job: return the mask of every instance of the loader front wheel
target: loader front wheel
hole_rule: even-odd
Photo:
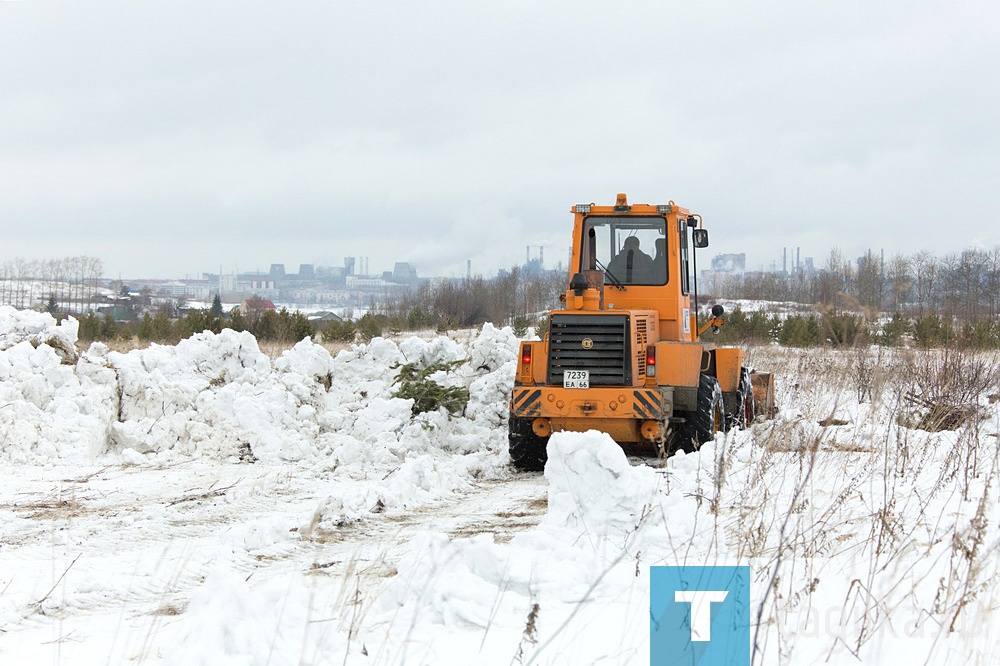
[[[509,428],[508,439],[511,462],[516,468],[527,471],[543,471],[547,458],[546,448],[548,437],[540,437],[534,433],[531,423],[531,419],[523,418],[510,414],[508,424]]]
[[[681,448],[687,452],[693,452],[699,449],[702,444],[713,439],[717,433],[725,430],[726,422],[722,391],[716,379],[708,375],[701,375],[697,397],[697,410],[690,414],[681,434]]]

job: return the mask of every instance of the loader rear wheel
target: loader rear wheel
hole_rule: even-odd
[[[693,452],[699,449],[703,443],[713,440],[716,434],[726,429],[726,417],[723,402],[723,394],[716,379],[708,375],[701,375],[697,396],[697,410],[689,414],[688,419],[681,431],[680,444],[682,449],[688,452]]]
[[[548,437],[540,437],[533,432],[531,419],[523,418],[510,414],[508,425],[508,431],[509,454],[513,465],[519,469],[527,471],[543,471],[547,458],[546,448]]]
[[[755,416],[754,397],[751,382],[750,372],[746,367],[742,367],[736,398],[736,410],[732,413],[726,413],[727,430],[733,427],[747,428],[753,421]]]

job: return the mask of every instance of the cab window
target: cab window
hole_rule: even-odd
[[[668,252],[664,218],[657,216],[590,216],[585,219],[581,270],[598,269],[605,271],[605,284],[642,285],[665,285],[668,280]]]

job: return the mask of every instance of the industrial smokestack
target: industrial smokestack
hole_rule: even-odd
[[[783,247],[783,255],[782,272],[787,274],[787,256],[788,252],[787,247]]]
[[[543,253],[544,249],[543,246],[539,246],[539,269],[543,268],[544,263],[543,260]]]

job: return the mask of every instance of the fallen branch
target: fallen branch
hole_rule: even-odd
[[[62,481],[65,483],[87,483],[92,478],[108,470],[112,466],[108,465],[96,471],[84,476],[73,479],[63,479]]]
[[[36,603],[36,605],[41,605],[52,593],[58,586],[70,569],[82,555],[82,553],[77,555],[74,559],[66,568],[49,591],[39,600]]]
[[[916,394],[911,391],[904,394],[904,399],[909,402],[920,405],[927,408],[934,408],[938,406],[932,401]]]
[[[203,493],[188,495],[172,501],[168,502],[167,506],[173,506],[177,504],[189,501],[193,501],[221,496],[238,484],[243,479],[239,479],[228,486],[213,490],[209,490]]]

